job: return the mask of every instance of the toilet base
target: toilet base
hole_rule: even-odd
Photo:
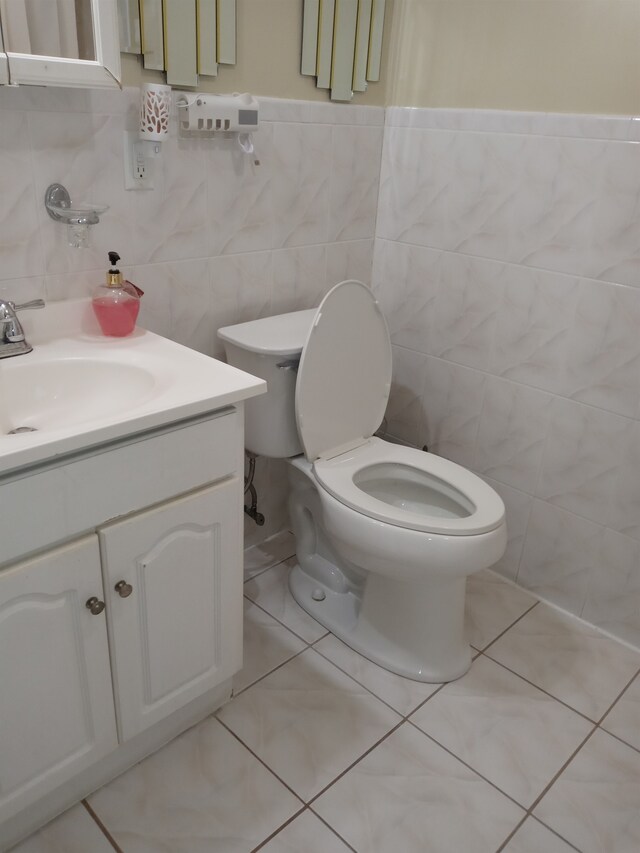
[[[378,576],[370,576],[362,589],[352,588],[348,591],[338,591],[305,573],[299,565],[294,565],[289,576],[289,587],[296,602],[316,620],[347,645],[373,662],[394,673],[421,682],[440,683],[457,679],[466,673],[471,663],[471,649],[463,638],[465,579],[439,588],[436,596],[430,596],[428,587],[418,591],[415,584],[399,584]],[[384,614],[404,613],[406,618],[398,621]],[[412,618],[410,610],[420,608],[419,618]],[[446,612],[446,621],[441,617]]]

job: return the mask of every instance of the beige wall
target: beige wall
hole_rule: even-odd
[[[233,66],[219,66],[218,78],[201,78],[197,90],[225,93],[237,91],[272,97],[329,101],[328,91],[316,88],[314,78],[300,75],[302,19],[303,0],[237,0],[237,64]],[[123,54],[123,84],[130,86],[139,85],[141,81],[164,82],[162,73],[142,70],[140,59],[134,56]],[[389,32],[387,25],[383,50],[381,83],[370,83],[367,93],[357,93],[351,103],[385,105],[385,87]],[[391,19],[393,4],[390,3],[386,18]]]
[[[387,0],[381,82],[369,84],[368,92],[354,96],[353,103],[609,114],[640,114],[640,0]],[[316,88],[313,78],[299,74],[303,0],[238,0],[238,65],[221,67],[218,78],[201,78],[200,90],[219,92],[246,91],[265,96],[329,101],[328,91]],[[143,70],[137,57],[122,55],[124,85],[137,85],[143,80],[162,82],[162,74]]]
[[[436,107],[457,107],[611,114],[640,114],[640,0],[396,0],[387,93],[388,104]]]

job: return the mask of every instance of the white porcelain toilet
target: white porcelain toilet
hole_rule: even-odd
[[[246,402],[246,448],[259,455],[290,458],[290,512],[296,541],[297,563],[288,580],[295,600],[311,615],[351,647],[388,670],[419,681],[440,682],[459,678],[470,667],[470,649],[463,632],[466,577],[497,562],[507,547],[503,500],[483,480],[456,464],[427,452],[386,442],[374,436],[383,419],[391,384],[391,346],[385,319],[371,291],[360,282],[348,281],[334,286],[317,309],[281,315],[219,329],[229,363],[267,380],[268,393]]]

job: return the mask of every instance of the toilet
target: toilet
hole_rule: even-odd
[[[420,682],[445,682],[461,677],[470,667],[471,653],[464,632],[465,578],[498,562],[506,547],[506,527],[503,501],[486,483],[463,467],[430,453],[385,441],[374,435],[383,420],[391,385],[392,367],[390,338],[383,314],[371,291],[363,283],[351,280],[336,285],[316,309],[271,317],[219,329],[229,363],[268,381],[268,394],[246,401],[246,448],[254,454],[289,459],[290,513],[296,541],[297,564],[288,576],[292,596],[308,613],[349,646],[385,669]]]

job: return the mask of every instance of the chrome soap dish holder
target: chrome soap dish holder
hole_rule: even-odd
[[[102,205],[87,203],[73,203],[67,190],[62,184],[54,183],[47,188],[45,195],[45,206],[50,217],[54,220],[67,225],[67,232],[69,246],[73,248],[88,248],[90,244],[89,235],[89,227],[98,223],[102,214],[108,210],[108,205]]]

